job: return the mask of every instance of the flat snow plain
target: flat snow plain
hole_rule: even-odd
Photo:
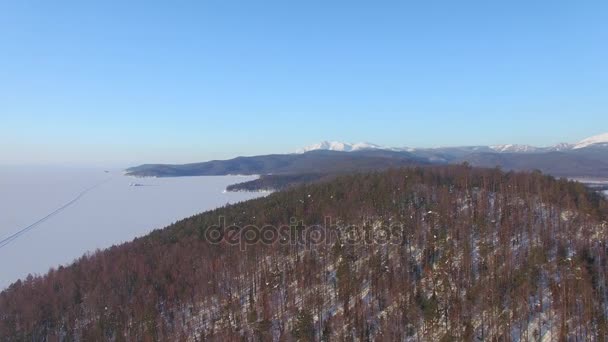
[[[20,278],[24,278],[29,274],[44,274],[49,268],[68,264],[85,253],[108,247],[143,235],[155,229],[164,227],[180,219],[227,204],[247,200],[264,195],[264,193],[246,192],[223,192],[227,185],[254,179],[256,176],[212,176],[165,178],[136,178],[123,175],[121,170],[106,171],[92,168],[12,167],[3,166],[0,170],[0,241],[6,241],[0,244],[0,291]],[[27,231],[8,241],[4,239],[29,226]]]

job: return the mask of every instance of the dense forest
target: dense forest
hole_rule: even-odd
[[[230,185],[225,189],[228,191],[272,191],[283,190],[292,187],[304,184],[333,179],[338,174],[306,173],[304,174],[295,174],[273,175],[262,175],[258,178],[253,180]]]
[[[555,179],[537,172],[517,173],[458,165],[408,168],[341,176],[334,179],[280,191],[266,197],[221,208],[185,219],[131,242],[83,256],[69,266],[51,270],[46,275],[18,281],[0,294],[0,341],[159,341],[244,341],[404,341],[509,340],[604,341],[608,340],[607,235],[608,203],[579,183]],[[295,221],[311,226],[332,223],[322,244],[303,240],[252,243],[245,246],[208,240],[209,232],[222,218],[232,227],[288,226]],[[387,226],[399,239],[366,241],[351,236],[381,236]]]

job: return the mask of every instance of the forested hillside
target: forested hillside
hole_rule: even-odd
[[[505,173],[495,169],[477,169],[463,165],[389,170],[384,172],[342,176],[325,182],[293,188],[261,198],[200,214],[125,244],[84,256],[68,267],[51,270],[48,274],[17,282],[0,294],[0,341],[78,340],[149,341],[159,340],[276,341],[367,341],[538,340],[543,339],[605,341],[608,337],[606,316],[608,312],[607,264],[608,204],[599,195],[589,192],[583,185],[535,173]],[[209,242],[209,227],[219,224],[222,216],[229,226],[288,226],[300,221],[305,225],[326,225],[326,242],[314,243],[310,238],[241,244]],[[299,226],[289,231],[301,232]]]
[[[330,174],[360,171],[376,171],[390,168],[417,165],[426,165],[431,163],[425,158],[417,157],[405,151],[397,152],[379,150],[359,151],[347,153],[341,152],[320,150],[301,154],[279,154],[244,157],[239,157],[227,160],[215,160],[206,162],[186,164],[146,164],[129,168],[125,171],[129,175],[143,177],[167,177],[238,174],[253,175],[284,174],[312,174],[317,173]]]

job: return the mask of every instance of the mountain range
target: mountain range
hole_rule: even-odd
[[[253,174],[266,176],[263,182],[265,188],[269,188],[273,179],[278,184],[291,184],[294,179],[305,179],[322,178],[332,175],[361,171],[369,171],[416,165],[468,164],[474,166],[493,168],[499,167],[505,170],[524,171],[538,170],[556,177],[575,178],[608,178],[608,132],[582,140],[577,143],[563,143],[547,147],[539,147],[515,144],[487,146],[466,146],[427,148],[387,147],[367,142],[353,143],[326,141],[302,148],[295,153],[262,155],[187,164],[145,164],[127,169],[126,174],[143,177],[166,177],[206,175]],[[245,189],[255,188],[251,183]]]
[[[604,133],[581,140],[577,143],[560,143],[555,145],[544,147],[538,147],[530,145],[520,144],[508,144],[484,146],[467,146],[462,148],[486,152],[511,153],[527,153],[550,152],[573,150],[590,147],[608,147],[608,133]],[[365,150],[375,150],[405,151],[412,152],[423,150],[440,150],[444,148],[429,148],[393,147],[387,147],[367,142],[349,143],[334,141],[324,141],[303,148],[296,151],[296,153],[303,153],[315,150],[328,150],[345,152],[349,152]]]

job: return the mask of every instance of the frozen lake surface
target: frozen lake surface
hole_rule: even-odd
[[[88,251],[92,251],[130,240],[183,218],[230,203],[246,200],[264,195],[260,193],[239,192],[235,193],[223,192],[227,185],[254,179],[256,176],[213,176],[166,178],[137,178],[124,176],[120,170],[106,172],[101,169],[18,167],[1,167],[0,172],[0,242],[0,277],[0,290],[29,274],[43,274],[51,267],[68,264]],[[25,228],[29,228],[21,234],[14,234]]]

